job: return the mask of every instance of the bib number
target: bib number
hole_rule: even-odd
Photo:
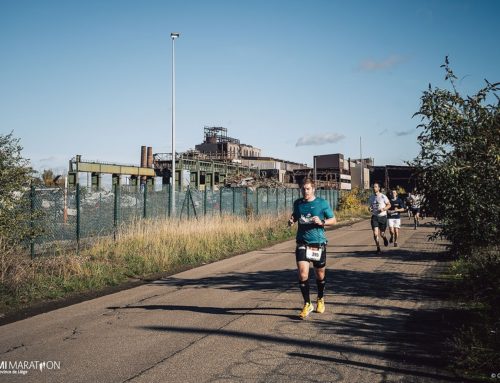
[[[306,259],[310,261],[320,261],[321,259],[322,251],[322,247],[317,248],[313,247],[306,246]]]

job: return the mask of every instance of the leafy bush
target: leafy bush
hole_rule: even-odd
[[[419,192],[425,195],[426,201],[423,207],[431,211],[440,224],[435,236],[442,236],[450,240],[452,252],[458,256],[452,268],[455,284],[452,292],[462,308],[461,328],[455,332],[452,342],[453,348],[450,358],[454,366],[468,376],[484,378],[485,371],[494,373],[500,362],[500,265],[498,222],[500,215],[499,200],[500,158],[500,99],[497,94],[500,83],[491,83],[485,80],[486,85],[473,96],[462,97],[456,89],[455,77],[447,58],[442,66],[446,72],[445,79],[452,85],[450,90],[429,87],[423,94],[421,109],[414,115],[421,116],[422,121],[419,127],[423,130],[418,138],[421,149],[417,158],[411,163],[416,169]]]
[[[360,189],[356,187],[351,190],[341,193],[339,204],[339,210],[344,211],[348,211],[364,209],[366,208],[365,204],[368,198],[368,194],[364,191],[360,190]]]
[[[33,234],[29,225],[30,215],[29,190],[33,172],[27,159],[24,159],[21,155],[22,148],[19,143],[20,140],[13,137],[12,133],[5,135],[0,134],[0,238],[10,244],[14,245]]]
[[[449,66],[448,57],[445,61],[446,80],[452,85],[450,90],[429,87],[423,94],[421,108],[415,115],[421,116],[422,122],[417,126],[423,130],[417,138],[421,148],[418,157],[410,164],[417,169],[419,191],[425,195],[427,207],[442,225],[436,234],[443,236],[450,240],[455,251],[459,249],[463,253],[470,254],[473,248],[499,244],[498,220],[500,216],[498,183],[500,178],[500,100],[497,94],[500,83],[491,83],[486,80],[486,85],[473,96],[462,97],[456,89],[455,82],[456,78]]]

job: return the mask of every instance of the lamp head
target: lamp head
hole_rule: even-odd
[[[179,37],[180,35],[180,33],[174,32],[172,32],[171,35],[170,35],[173,40]]]

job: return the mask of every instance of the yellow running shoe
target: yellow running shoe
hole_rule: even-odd
[[[307,302],[309,303],[305,303],[303,308],[299,315],[300,318],[302,319],[306,319],[309,314],[314,310],[314,308],[311,302]]]
[[[317,301],[316,312],[319,313],[324,313],[325,309],[325,305],[324,298],[318,298]]]

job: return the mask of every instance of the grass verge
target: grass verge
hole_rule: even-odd
[[[454,370],[461,375],[467,378],[482,381],[491,381],[493,374],[498,375],[500,371],[500,254],[498,246],[489,248],[475,249],[470,255],[464,256],[453,262],[450,272],[453,288],[453,298],[461,309],[462,313],[459,324],[451,341],[451,348],[450,361]]]
[[[30,307],[37,304],[60,300],[76,295],[105,290],[114,287],[168,275],[181,270],[212,262],[238,254],[262,248],[281,241],[294,238],[296,227],[290,229],[287,225],[288,214],[280,216],[260,216],[247,219],[233,216],[211,217],[198,220],[173,221],[169,220],[141,220],[122,228],[115,241],[110,237],[100,239],[77,255],[74,251],[68,251],[58,256],[46,256],[33,259],[19,256],[14,249],[0,242],[0,318]],[[352,210],[336,212],[339,222],[346,224],[367,217],[364,209]]]

